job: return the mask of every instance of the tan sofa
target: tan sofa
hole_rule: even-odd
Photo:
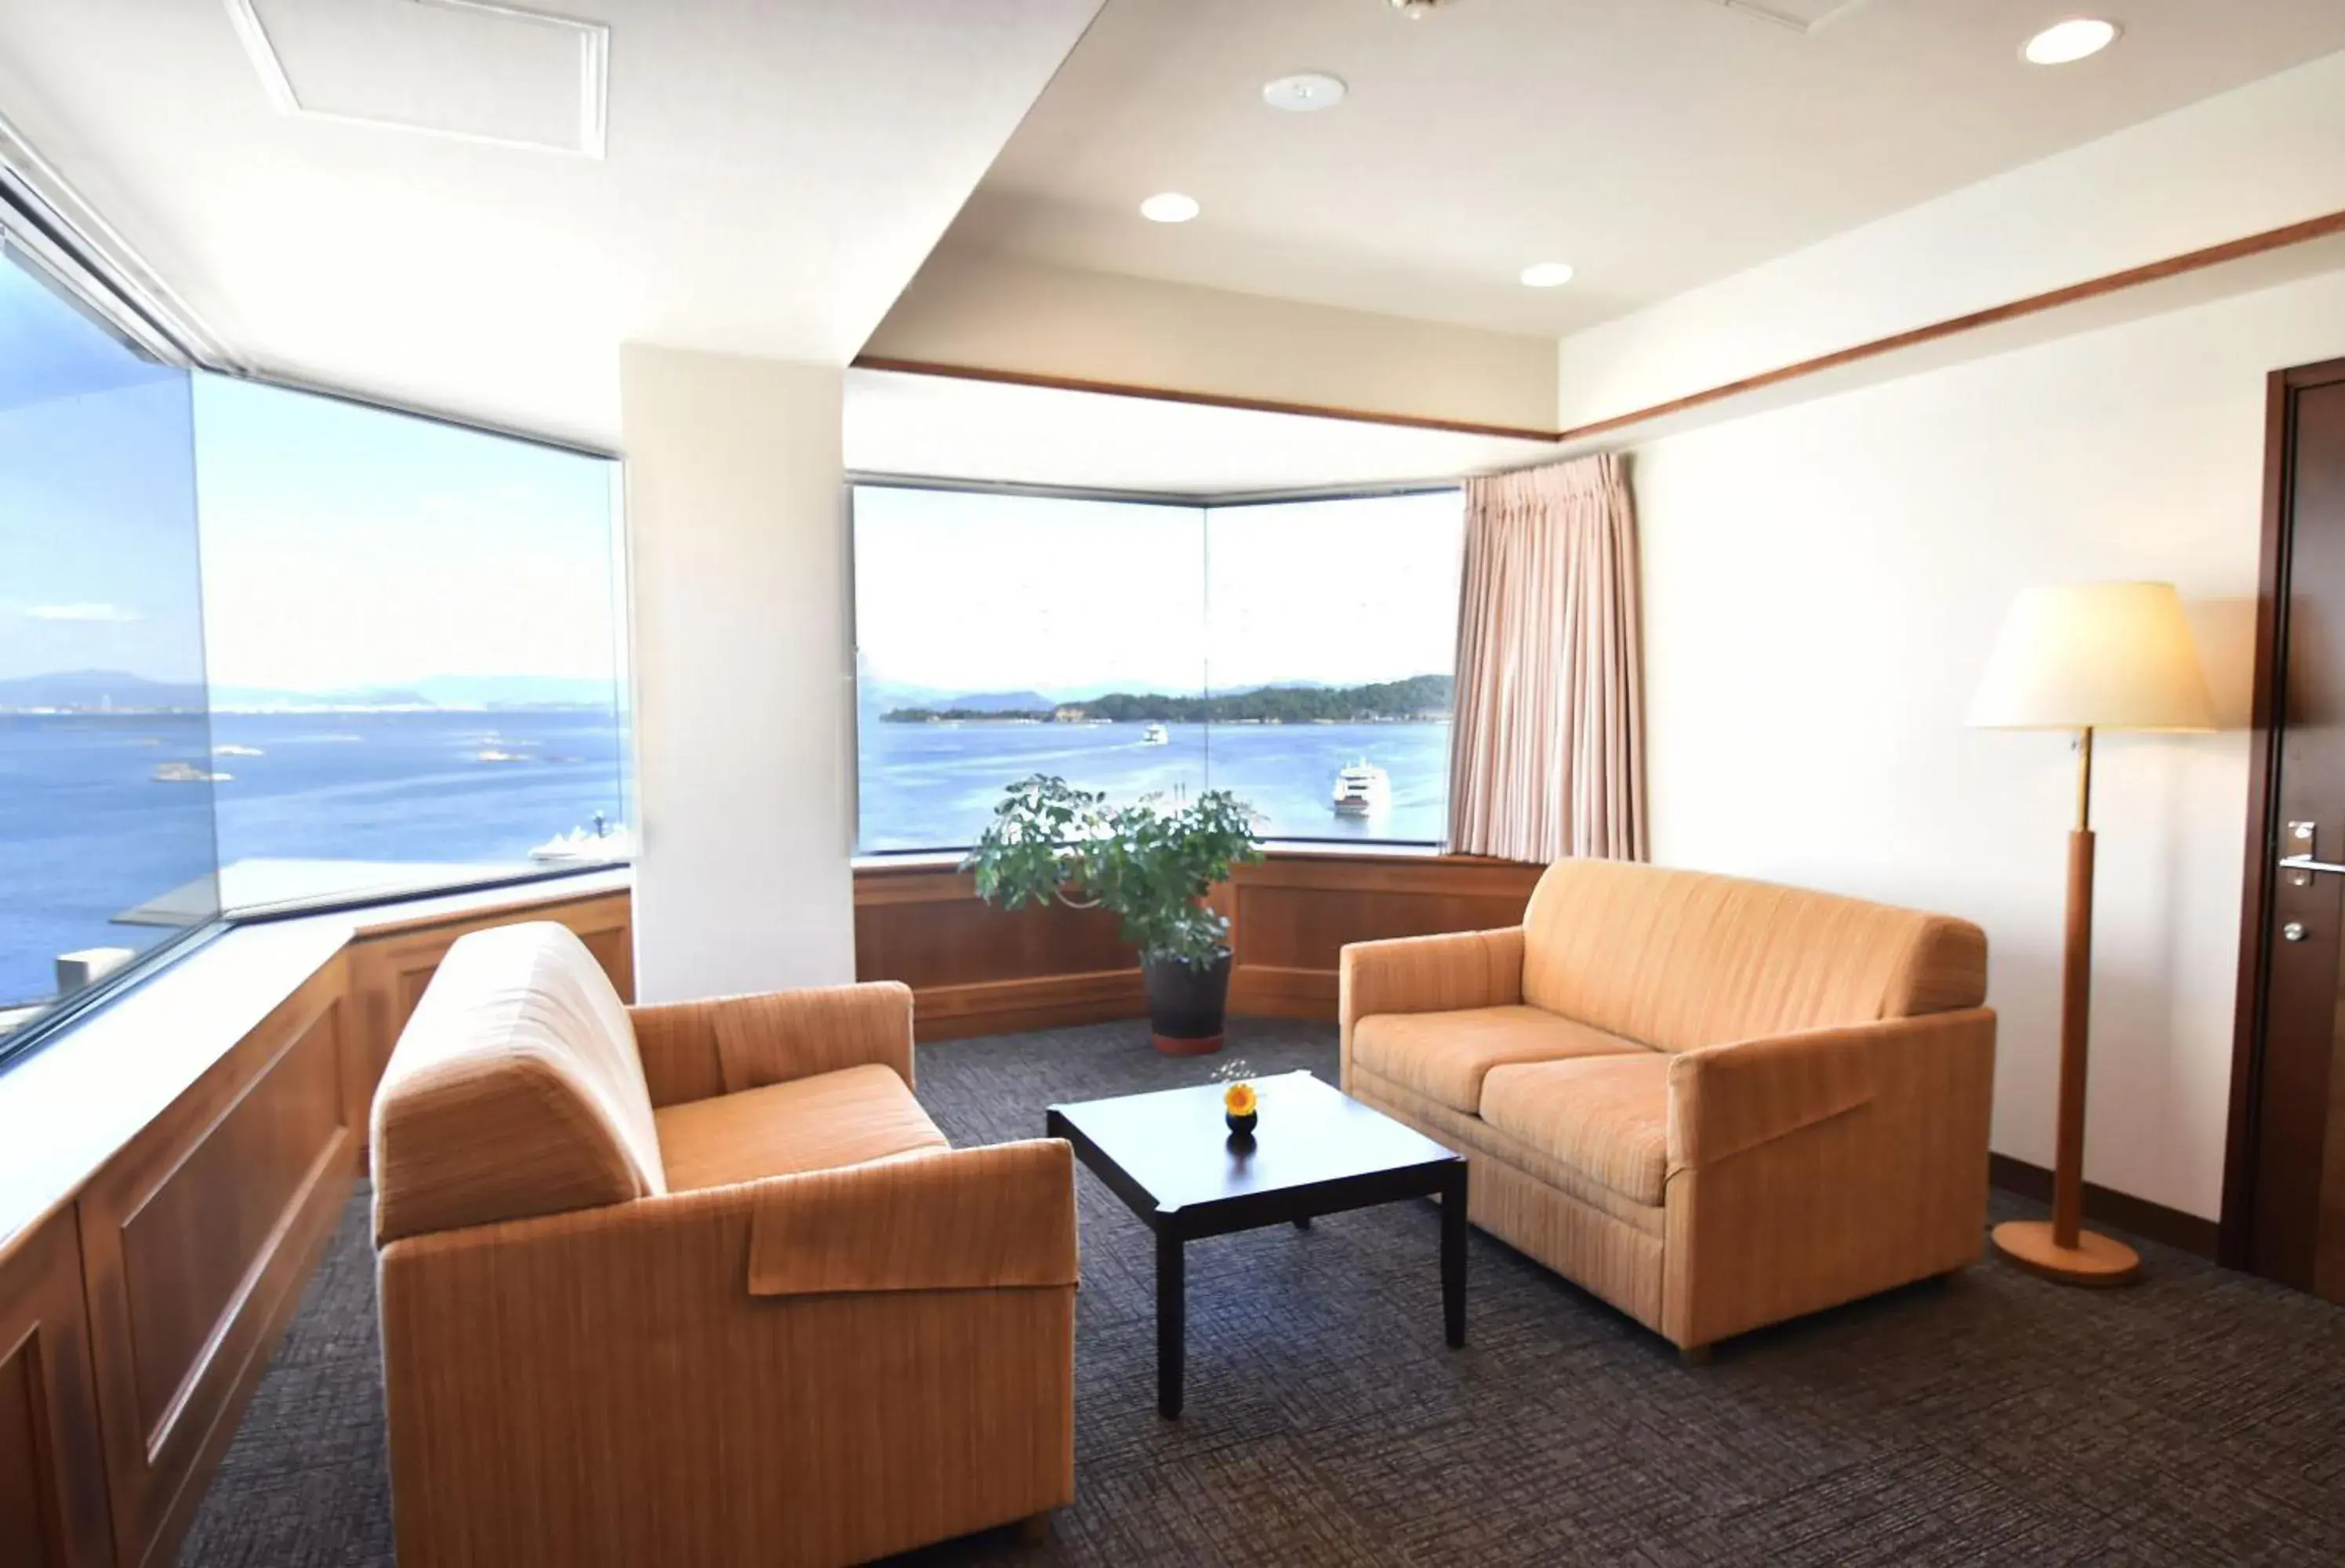
[[[375,1219],[396,1525],[401,1568],[616,1568],[850,1563],[1010,1521],[1032,1520],[1072,1501],[1072,1315],[1078,1262],[1071,1150],[1054,1139],[954,1151],[912,1097],[911,996],[900,985],[868,985],[628,1009],[573,934],[537,923],[466,936],[450,952],[398,1045],[374,1107]]]
[[[1348,945],[1341,956],[1342,1078],[1345,1090],[1467,1154],[1471,1220],[1691,1351],[1754,1328],[1961,1267],[1982,1252],[1995,1024],[1985,998],[1986,941],[1971,923],[1818,893],[1622,862],[1569,860],[1544,873],[1518,928]]]

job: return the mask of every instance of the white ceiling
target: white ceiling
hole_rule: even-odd
[[[1557,448],[1547,443],[1112,395],[868,370],[852,370],[848,375],[845,436],[847,466],[864,473],[1179,495],[1219,496],[1369,488],[1525,466],[1554,458]]]
[[[1067,265],[1544,336],[1574,331],[2010,167],[2345,46],[2345,5],[2337,0],[2107,0],[2126,35],[2101,57],[2049,70],[2020,61],[2023,41],[2078,6],[2057,0],[1762,0],[1782,13],[1825,21],[1805,35],[1714,0],[1460,0],[1415,22],[1376,0],[1112,0],[994,167],[947,241]],[[1265,80],[1304,69],[1335,72],[1351,87],[1342,106],[1315,114],[1280,114],[1260,102]],[[1180,228],[1143,222],[1135,204],[1164,188],[1196,196],[1204,215]],[[1579,278],[1561,289],[1528,290],[1515,281],[1523,266],[1549,258],[1574,264]]]
[[[1097,10],[1099,0],[551,0],[546,8],[610,26],[607,157],[598,158],[280,111],[240,43],[226,0],[5,0],[0,6],[0,110],[243,358],[259,368],[431,409],[608,445],[617,439],[616,344],[630,339],[843,364],[878,323]],[[387,48],[296,60],[343,106],[379,114],[444,113],[492,134],[536,126],[477,70],[417,78],[412,53]],[[353,25],[398,28],[383,0],[266,0],[259,13],[297,43],[299,13],[341,10]],[[473,6],[395,7],[426,24]]]

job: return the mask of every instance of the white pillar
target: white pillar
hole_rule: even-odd
[[[852,682],[849,572],[841,433],[843,378],[840,369],[638,345],[622,349],[621,388],[630,553],[638,834],[634,916],[638,999],[655,1002],[849,980],[854,978]]]

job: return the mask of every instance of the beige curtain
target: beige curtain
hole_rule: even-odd
[[[1572,855],[1643,860],[1648,851],[1643,774],[1639,566],[1633,507],[1622,457],[1603,455],[1468,481],[1451,776],[1450,849],[1540,864]]]

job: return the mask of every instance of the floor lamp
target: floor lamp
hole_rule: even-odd
[[[2090,820],[2094,736],[2096,730],[2190,732],[2213,729],[2212,706],[2179,597],[2170,583],[2123,582],[2044,586],[2026,590],[2012,603],[1968,717],[1973,727],[2066,730],[2077,733],[2077,817],[2069,839],[2053,1218],[2048,1221],[2008,1221],[1992,1232],[1997,1249],[2014,1262],[2056,1281],[2080,1285],[2119,1285],[2135,1278],[2140,1260],[2130,1247],[2081,1229],[2093,914],[2095,835]]]

